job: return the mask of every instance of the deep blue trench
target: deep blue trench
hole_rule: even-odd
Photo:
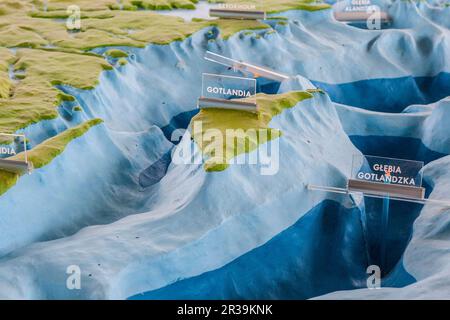
[[[367,241],[370,263],[373,264],[382,265],[382,275],[388,275],[401,261],[401,257],[411,237],[413,224],[423,206],[420,204],[402,201],[389,200],[388,209],[389,211],[387,228],[383,229],[382,223],[383,213],[383,199],[365,197],[364,206],[364,213],[367,224]],[[353,143],[363,154],[377,156],[422,161],[426,164],[447,155],[430,150],[418,139],[398,137],[376,136],[351,136],[350,138]],[[432,191],[430,186],[425,183],[423,185],[426,189],[426,197]],[[383,258],[381,255],[383,250],[380,246],[384,243],[386,250]]]
[[[369,110],[382,112],[399,113],[410,105],[417,104],[429,104],[440,100],[450,95],[450,73],[442,72],[435,76],[425,77],[406,77],[386,79],[374,79],[338,84],[329,84],[316,81],[312,81],[314,85],[326,91],[332,101],[342,104],[358,107]]]

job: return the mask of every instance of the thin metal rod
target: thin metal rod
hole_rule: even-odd
[[[253,65],[249,63],[238,61],[234,59],[226,57],[216,53],[210,51],[206,51],[204,58],[209,61],[217,63],[228,67],[232,67],[234,71],[235,70],[239,70],[266,78],[281,82],[289,79],[289,76],[283,74],[267,68],[259,66]]]
[[[364,195],[364,196],[383,199],[387,196],[389,196],[391,200],[396,200],[400,201],[416,203],[421,204],[428,204],[439,205],[445,207],[450,207],[450,201],[446,201],[433,199],[421,199],[405,198],[396,196],[392,196],[388,194],[384,195],[380,195],[370,194],[359,191],[358,192],[354,191],[350,191],[346,188],[333,187],[327,186],[320,186],[316,185],[308,184],[306,189],[317,191],[331,192],[335,193],[344,194],[356,194],[360,193]]]
[[[380,265],[382,272],[384,272],[386,265],[386,235],[388,234],[389,226],[389,208],[390,200],[389,196],[387,196],[383,198],[383,207],[381,219],[381,229],[380,236],[381,234],[380,244],[380,257],[381,265]]]
[[[4,133],[0,133],[0,135],[7,136],[17,137],[21,137],[25,138],[25,135],[23,134],[12,134]]]

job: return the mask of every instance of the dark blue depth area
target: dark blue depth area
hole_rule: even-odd
[[[367,254],[364,243],[359,209],[355,208],[348,209],[333,201],[326,200],[314,208],[289,228],[280,233],[263,245],[252,250],[219,269],[191,278],[185,279],[160,289],[131,297],[130,299],[305,299],[335,291],[364,287],[366,283]]]
[[[408,244],[412,234],[413,224],[423,206],[419,204],[409,202],[389,200],[389,212],[387,228],[383,231],[382,223],[383,203],[383,199],[365,197],[364,206],[364,213],[367,226],[366,233],[370,264],[382,265],[384,260],[382,268],[382,274],[386,275],[391,272],[393,273],[386,278],[386,285],[398,284],[408,282],[408,275],[402,273],[399,269],[404,270],[401,264],[401,257]],[[363,154],[377,156],[422,161],[426,164],[447,155],[430,150],[418,139],[399,137],[375,136],[349,136],[352,142]],[[385,258],[381,257],[381,244],[384,242],[386,249]],[[423,182],[423,187],[425,187],[427,196],[431,192],[431,188]]]
[[[397,264],[396,268],[392,270],[390,274],[382,279],[381,284],[382,287],[386,287],[401,288],[416,282],[416,279],[413,277],[406,271],[402,261]]]
[[[187,129],[189,125],[191,120],[199,111],[199,109],[196,109],[188,111],[179,114],[175,116],[170,120],[169,124],[161,128],[162,131],[167,140],[168,140],[175,144],[177,144],[181,141],[171,141],[172,134],[175,130],[180,129]]]
[[[412,233],[413,223],[418,216],[422,207],[420,204],[395,200],[388,200],[388,207],[387,226],[383,226],[383,199],[370,197],[364,197],[364,213],[366,224],[366,234],[367,248],[369,255],[369,264],[380,266],[383,277],[387,276],[392,272],[396,273],[396,268],[402,264],[402,256],[410,240]],[[403,275],[397,274],[403,278],[413,278],[405,274]],[[383,243],[385,248],[384,252],[384,256],[381,256]]]
[[[346,23],[350,26],[356,27],[357,28],[364,29],[368,30],[367,21],[359,21],[361,22],[356,22]],[[387,22],[381,22],[380,26],[382,30],[383,29],[387,29],[391,27],[392,25],[391,23]]]
[[[447,155],[429,149],[424,145],[420,139],[400,137],[382,136],[349,136],[351,142],[365,155],[370,155],[374,156],[395,158],[411,160],[422,161],[426,164],[430,162],[438,159]]]
[[[281,83],[263,78],[258,78],[257,81],[257,87],[256,91],[259,93],[273,94],[277,94],[279,90]]]
[[[164,177],[170,164],[172,159],[171,156],[171,150],[163,155],[160,159],[141,172],[139,176],[139,185],[144,188],[148,187],[157,183]]]
[[[358,107],[369,110],[383,112],[400,113],[408,106],[414,104],[427,104],[435,102],[444,98],[450,95],[450,73],[441,72],[437,76],[429,77],[406,77],[387,79],[372,79],[340,84],[330,84],[314,81],[312,81],[316,86],[326,91],[330,97],[332,101],[343,104]]]

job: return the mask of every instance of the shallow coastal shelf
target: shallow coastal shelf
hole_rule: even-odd
[[[406,197],[388,193],[373,193],[361,191],[351,190],[348,188],[336,187],[315,185],[311,184],[308,184],[307,187],[308,190],[328,192],[351,195],[352,194],[361,194],[364,196],[383,199],[388,197],[391,200],[395,200],[409,202],[417,203],[419,204],[436,205],[450,208],[450,201],[422,198]]]

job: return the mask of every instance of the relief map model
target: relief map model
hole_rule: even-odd
[[[85,0],[0,0],[0,299],[160,300],[397,299],[450,299],[450,0],[441,0]]]

